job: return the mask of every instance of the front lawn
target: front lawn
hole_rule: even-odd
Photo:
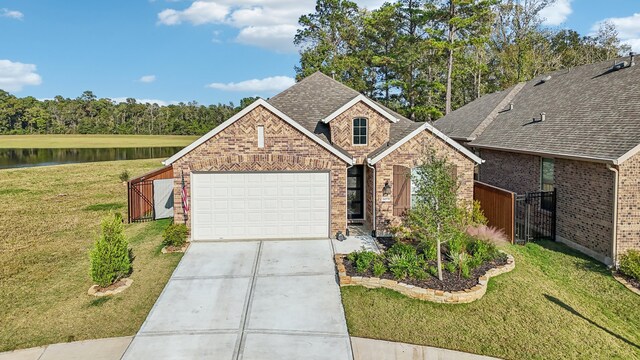
[[[131,335],[136,333],[181,257],[181,254],[161,255],[161,231],[169,224],[168,220],[138,224],[126,225],[126,231],[134,256],[132,277],[134,284],[123,293],[110,297],[96,298],[86,294],[92,283],[89,276],[89,250],[100,229],[100,220],[112,210],[126,214],[126,188],[117,177],[125,168],[133,177],[161,166],[160,160],[146,160],[90,163],[0,171],[0,200],[3,204],[0,226],[0,351],[31,347],[46,344],[96,338]]]
[[[433,346],[511,359],[640,359],[640,297],[618,283],[604,266],[558,243],[545,241],[524,246],[506,246],[505,250],[515,256],[516,270],[491,279],[485,297],[473,303],[458,305],[437,304],[407,298],[394,291],[383,289],[370,290],[362,287],[342,287],[342,295],[350,334],[354,336]]]

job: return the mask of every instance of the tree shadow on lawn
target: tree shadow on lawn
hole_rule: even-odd
[[[600,325],[588,318],[583,315],[570,306],[559,299],[553,296],[544,293],[545,298],[549,301],[553,303],[566,310],[572,314],[581,318],[593,325],[613,336],[633,347],[640,349],[640,345],[636,344],[633,342],[619,335]]]
[[[611,272],[605,265],[590,257],[560,242],[548,240],[542,240],[533,242],[543,248],[554,252],[558,252],[582,261],[575,261],[576,268],[601,274],[605,276],[611,276]]]

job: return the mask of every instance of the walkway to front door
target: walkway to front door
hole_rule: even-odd
[[[192,243],[123,358],[131,359],[352,359],[351,349],[332,258],[333,254],[330,240],[295,240],[291,241],[262,241],[202,242]]]

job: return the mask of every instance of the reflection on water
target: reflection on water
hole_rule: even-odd
[[[141,147],[139,148],[86,148],[64,149],[54,149],[50,148],[42,149],[0,149],[0,169],[53,165],[71,163],[77,163],[103,161],[126,160],[158,158],[168,158],[183,148],[179,147]]]

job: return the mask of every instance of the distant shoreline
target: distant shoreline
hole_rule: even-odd
[[[9,148],[17,149],[34,148],[124,148],[147,147],[163,147],[186,146],[198,138],[198,136],[168,135],[121,135],[93,134],[89,135],[69,134],[61,134],[49,135],[46,134],[42,135],[0,135],[0,148],[6,149]]]

